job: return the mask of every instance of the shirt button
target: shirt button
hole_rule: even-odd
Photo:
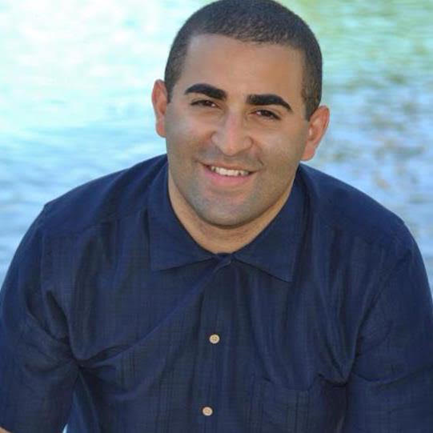
[[[213,409],[210,407],[204,407],[202,410],[203,415],[208,417],[212,416],[213,412]]]
[[[209,337],[209,341],[213,344],[218,344],[220,342],[220,338],[219,335],[215,334],[214,334]]]

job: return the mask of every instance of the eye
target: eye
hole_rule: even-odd
[[[207,107],[212,108],[217,107],[215,103],[211,100],[199,100],[195,101],[192,101],[191,104],[192,106],[196,106]]]
[[[260,117],[263,117],[272,120],[280,120],[280,117],[271,111],[267,110],[258,110],[254,112]]]

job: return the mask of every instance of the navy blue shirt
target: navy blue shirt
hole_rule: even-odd
[[[24,238],[14,258],[1,291],[0,328],[0,425],[14,433],[59,433],[68,421],[68,432],[86,433],[185,432],[257,433],[396,432],[433,432],[433,307],[425,269],[416,244],[400,219],[360,192],[310,167],[300,165],[291,195],[275,219],[251,243],[231,254],[213,254],[198,246],[178,221],[169,202],[167,186],[167,160],[165,155],[86,184],[47,204]]]

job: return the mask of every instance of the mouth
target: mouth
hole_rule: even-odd
[[[210,182],[210,185],[219,189],[222,188],[225,190],[228,188],[244,187],[254,178],[256,172],[247,170],[243,168],[237,167],[224,167],[216,165],[211,165],[201,164],[204,169],[204,175],[208,182]]]
[[[223,167],[211,165],[207,165],[206,167],[213,172],[216,173],[221,176],[234,177],[244,177],[248,176],[253,172],[249,171],[235,168],[231,169]]]

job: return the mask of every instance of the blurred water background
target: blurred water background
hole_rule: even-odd
[[[196,0],[103,0],[84,1],[78,0],[0,0],[0,284],[20,239],[45,202],[88,180],[129,166],[141,160],[165,152],[164,142],[154,132],[150,93],[155,78],[162,77],[168,49],[176,31],[190,13],[208,2]],[[321,42],[325,61],[324,102],[332,108],[332,123],[318,155],[311,164],[358,187],[401,216],[406,221],[420,246],[432,284],[433,280],[433,42],[433,0],[351,0],[295,0],[283,2],[309,22]]]

